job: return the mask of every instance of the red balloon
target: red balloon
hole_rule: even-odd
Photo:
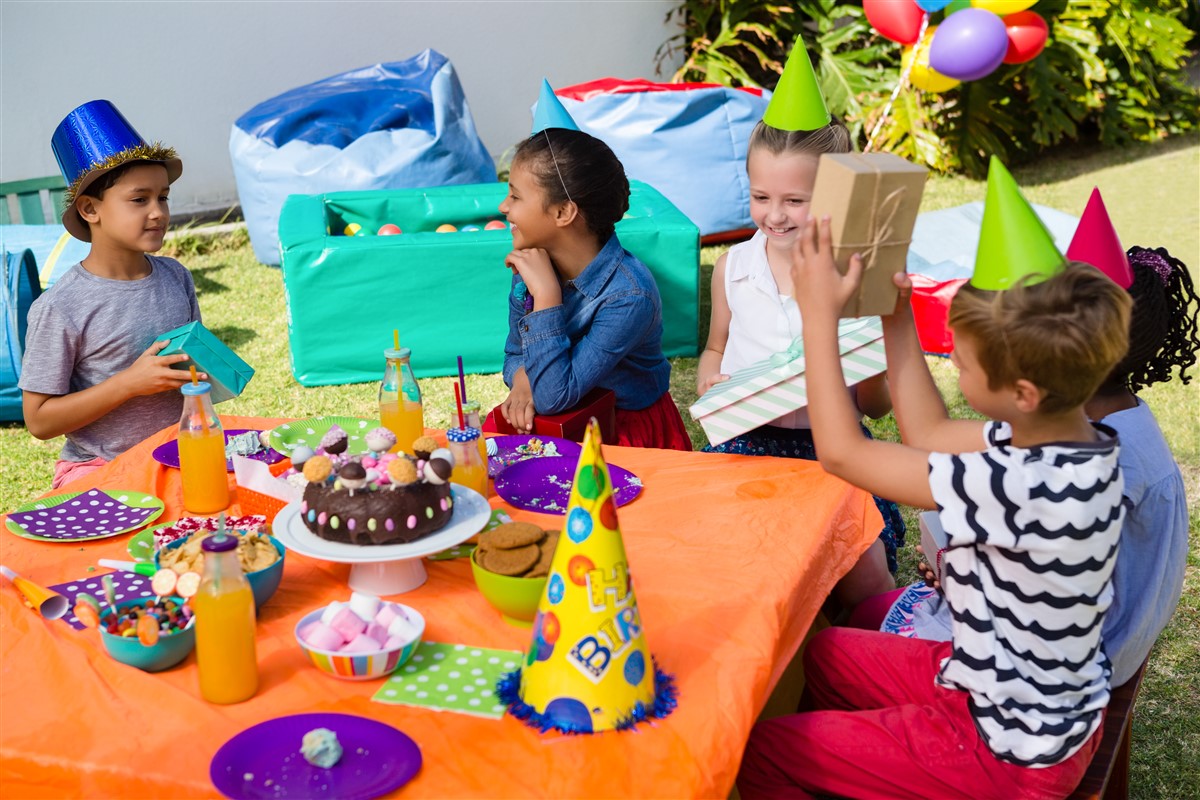
[[[1003,60],[1004,64],[1018,64],[1027,62],[1038,56],[1044,48],[1048,37],[1048,26],[1045,20],[1034,11],[1024,10],[1002,17],[1009,41],[1006,54]]]
[[[916,42],[925,13],[913,0],[863,0],[863,9],[869,22],[879,34],[898,43],[908,45]]]

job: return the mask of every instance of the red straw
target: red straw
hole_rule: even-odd
[[[461,400],[466,401],[467,397],[463,364],[463,360],[461,356],[457,356],[457,360],[459,376],[459,382],[461,389]]]
[[[462,407],[462,403],[460,391],[458,384],[454,385],[457,410],[460,427],[465,429],[465,422]]]

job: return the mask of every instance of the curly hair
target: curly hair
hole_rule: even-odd
[[[545,194],[547,207],[570,200],[575,203],[589,230],[602,246],[613,234],[615,226],[629,208],[630,187],[622,164],[610,148],[601,140],[581,131],[558,128],[549,128],[532,135],[520,143],[513,158],[513,165],[520,163],[527,168]]]
[[[1127,353],[1131,301],[1129,295],[1095,267],[1079,262],[1068,262],[1061,273],[1035,284],[1030,276],[1004,291],[985,291],[966,283],[957,293],[950,307],[948,323],[956,336],[968,335],[976,346],[978,359],[993,390],[1027,379],[1044,392],[1039,408],[1046,414],[1060,413],[1084,404]]]
[[[1192,376],[1186,373],[1196,362],[1200,343],[1197,307],[1200,303],[1187,267],[1164,248],[1149,249],[1135,246],[1127,251],[1134,280],[1128,291],[1134,302],[1130,325],[1128,353],[1116,366],[1099,389],[1100,394],[1114,394],[1126,390],[1135,394],[1143,388],[1170,380],[1177,367],[1183,384],[1189,383]]]

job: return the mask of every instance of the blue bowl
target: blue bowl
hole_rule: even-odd
[[[160,635],[157,643],[151,646],[143,645],[136,636],[128,637],[111,634],[102,629],[100,631],[102,643],[109,655],[119,662],[150,672],[155,672],[167,669],[183,661],[192,650],[195,644],[195,629],[194,625],[181,631]],[[144,605],[146,597],[119,602],[116,607],[119,614],[132,605]],[[183,602],[181,598],[173,597],[178,604]]]
[[[263,569],[250,573],[246,573],[255,601],[256,611],[262,607],[278,588],[282,578],[286,549],[274,536],[267,536],[279,556],[275,563]],[[187,539],[181,538],[166,545],[165,549],[180,548]],[[160,555],[157,551],[154,558],[155,568],[161,568]]]

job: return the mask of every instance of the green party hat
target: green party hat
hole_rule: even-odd
[[[973,277],[970,284],[984,290],[1001,290],[1009,288],[1028,275],[1037,276],[1030,282],[1039,282],[1062,271],[1065,261],[1048,230],[1023,196],[1011,174],[996,157],[992,156],[989,167],[987,190]]]
[[[788,131],[807,131],[816,130],[829,124],[831,120],[808,55],[802,41],[798,40],[792,49],[780,79],[775,89],[763,118],[765,124],[776,129]]]

